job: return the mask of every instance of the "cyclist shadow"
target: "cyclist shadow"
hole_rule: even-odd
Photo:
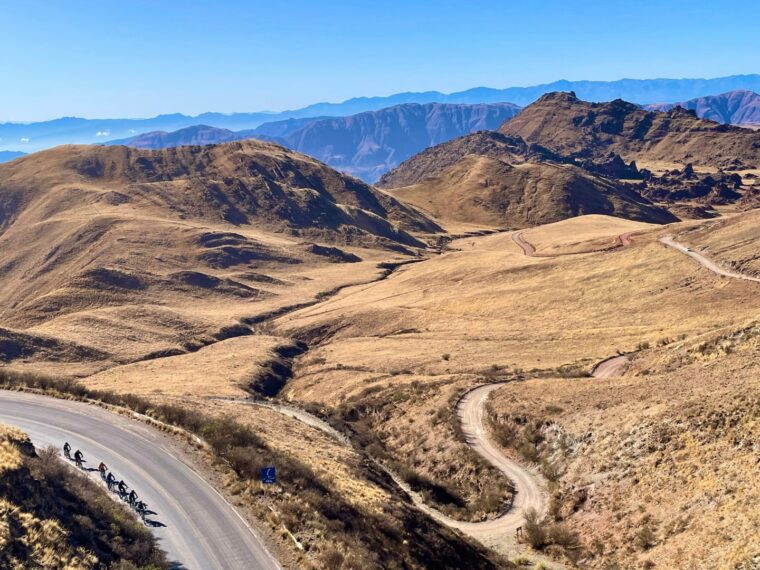
[[[146,525],[154,528],[167,527],[167,525],[157,520],[153,519],[145,518],[144,520]]]

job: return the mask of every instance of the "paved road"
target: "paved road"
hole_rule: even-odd
[[[710,259],[686,246],[674,241],[673,236],[665,236],[659,239],[660,242],[681,252],[689,256],[695,260],[701,265],[707,269],[721,276],[743,280],[756,282],[760,282],[760,278],[753,277],[725,269]]]
[[[81,449],[87,462],[84,467],[96,468],[102,459],[117,476],[125,479],[156,514],[150,517],[167,526],[154,529],[163,549],[184,568],[201,570],[222,569],[279,569],[279,565],[233,507],[207,482],[187,465],[187,460],[168,437],[143,423],[104,410],[95,406],[26,393],[0,391],[0,421],[23,429],[37,446],[53,445],[60,449],[65,441],[69,441],[74,450]]]
[[[611,378],[622,375],[623,372],[629,361],[627,356],[623,355],[612,357],[598,363],[592,370],[591,375],[596,378]]]

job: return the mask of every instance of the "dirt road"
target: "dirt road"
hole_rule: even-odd
[[[512,234],[512,238],[515,243],[520,247],[525,255],[531,257],[536,257],[536,251],[534,246],[525,240],[524,236],[522,231],[517,231]]]
[[[280,565],[233,507],[205,480],[190,465],[190,460],[169,437],[142,423],[104,410],[96,406],[27,393],[1,391],[0,396],[0,421],[23,429],[37,447],[51,445],[60,449],[66,440],[76,449],[81,449],[85,456],[85,467],[94,467],[103,460],[117,476],[125,479],[156,514],[149,518],[163,525],[152,529],[171,560],[181,564],[181,568],[203,570],[240,568],[279,569]]]
[[[598,363],[592,370],[591,375],[596,378],[611,378],[622,375],[623,372],[629,361],[628,357],[624,355],[612,357]]]
[[[705,268],[721,276],[760,283],[760,278],[750,276],[735,272],[725,269],[712,260],[688,247],[681,244],[675,241],[672,236],[664,236],[658,240],[665,245],[675,249],[689,256],[695,260]]]

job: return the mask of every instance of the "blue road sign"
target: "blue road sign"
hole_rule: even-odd
[[[272,484],[276,483],[276,470],[274,466],[266,467],[261,469],[261,478],[263,484]]]

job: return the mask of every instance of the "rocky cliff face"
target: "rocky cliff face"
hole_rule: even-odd
[[[760,133],[701,119],[692,111],[677,107],[665,112],[646,111],[636,105],[620,100],[604,103],[591,103],[578,99],[575,94],[558,92],[545,95],[499,128],[502,134],[522,137],[527,143],[536,143],[565,156],[603,158],[613,151],[627,160],[660,161],[732,169],[753,168],[760,164]]]

